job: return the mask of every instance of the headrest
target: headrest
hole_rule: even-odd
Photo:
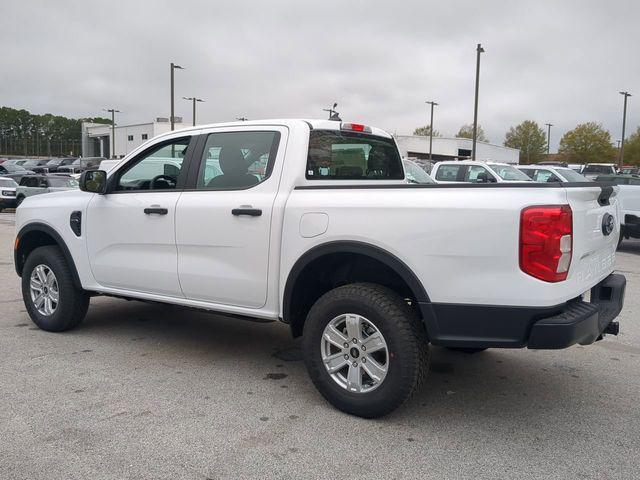
[[[248,167],[240,149],[232,147],[224,147],[220,150],[219,157],[219,164],[222,171],[225,175],[238,175],[246,173]]]

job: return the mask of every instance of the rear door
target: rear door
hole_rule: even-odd
[[[178,273],[184,296],[188,299],[220,304],[254,308],[261,308],[266,302],[272,215],[273,206],[278,189],[279,177],[273,165],[281,165],[288,134],[286,127],[258,126],[215,129],[201,136],[197,153],[199,164],[195,161],[190,173],[189,188],[181,195],[176,208],[176,238],[178,253]]]
[[[568,279],[574,281],[579,286],[583,286],[585,290],[610,273],[614,263],[620,229],[618,187],[603,187],[596,185],[584,187],[570,187],[566,188],[568,202],[572,209],[573,225],[573,247],[572,256]]]

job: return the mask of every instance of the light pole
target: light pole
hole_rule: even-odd
[[[112,148],[110,158],[115,158],[115,113],[122,113],[118,110],[113,108],[109,109],[103,109],[104,111],[109,112],[111,113],[112,127]]]
[[[171,110],[170,116],[171,130],[173,131],[175,126],[174,115],[174,70],[179,69],[184,69],[184,68],[171,62],[170,67],[170,80]]]
[[[335,110],[337,106],[337,102],[334,102],[333,106],[329,108],[322,110],[329,113],[329,120],[340,121],[341,121],[341,118],[339,117],[339,113]]]
[[[204,100],[194,97],[183,97],[183,99],[194,102],[193,103],[193,120],[192,125],[195,126],[196,124],[196,102],[204,102]]]
[[[430,126],[429,147],[429,160],[432,161],[432,150],[433,128],[433,124],[434,106],[438,105],[439,104],[433,101],[427,101],[424,103],[430,104],[431,108],[430,109]]]
[[[624,152],[625,130],[626,125],[626,121],[627,101],[628,97],[632,96],[631,94],[625,91],[626,92],[618,92],[624,96],[623,117],[622,129],[622,133],[620,147],[619,168],[623,165]]]
[[[482,48],[481,44],[477,44],[477,53],[476,70],[475,89],[474,112],[473,134],[472,143],[472,160],[476,161],[476,153],[477,131],[478,100],[479,92],[479,81],[480,63],[480,59],[481,53],[484,53],[486,51]]]
[[[548,127],[547,142],[547,157],[549,157],[550,153],[550,136],[551,126],[552,128],[553,124],[548,123],[544,124]]]
[[[236,117],[236,120],[244,122],[244,121],[248,121],[248,118],[247,118],[243,116],[241,117]]]

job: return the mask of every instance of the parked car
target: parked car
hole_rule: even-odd
[[[49,169],[47,165],[50,159],[30,159],[21,164],[21,166],[26,169],[30,170],[36,173],[44,174],[49,173]]]
[[[543,161],[536,164],[539,165],[554,166],[559,167],[569,167],[569,166],[566,162],[558,161]]]
[[[78,181],[68,176],[58,175],[36,175],[24,176],[20,181],[16,195],[16,203],[19,207],[25,199],[29,197],[46,193],[69,190],[78,188]]]
[[[621,174],[630,175],[636,175],[640,174],[640,167],[631,165],[626,165],[621,168],[619,173]]]
[[[102,161],[106,159],[102,157],[81,157],[76,159],[71,163],[67,165],[62,165],[57,168],[56,172],[63,173],[81,173],[86,170],[97,169]]]
[[[596,181],[601,182],[611,182],[618,185],[619,192],[618,193],[621,213],[620,217],[621,229],[621,233],[619,243],[621,243],[623,238],[640,238],[640,178],[634,175],[622,174],[620,175],[609,175],[596,177]]]
[[[8,177],[0,177],[0,212],[6,208],[15,208],[16,204],[16,189],[18,185],[12,178]]]
[[[431,173],[431,177],[438,183],[499,183],[522,182],[531,182],[531,179],[512,165],[499,163],[466,160],[462,161],[444,161],[436,163]]]
[[[423,168],[418,164],[410,160],[404,159],[403,164],[406,178],[409,183],[420,184],[434,184],[435,182]]]
[[[329,120],[266,120],[202,126],[164,133],[134,150],[109,172],[85,171],[78,190],[28,198],[17,210],[14,259],[26,308],[34,323],[48,332],[75,328],[84,318],[92,295],[101,294],[180,305],[289,324],[293,336],[302,336],[301,347],[308,373],[321,394],[338,409],[365,417],[378,417],[398,408],[418,387],[428,371],[429,344],[478,351],[488,348],[560,349],[575,344],[590,344],[619,330],[615,319],[624,304],[625,276],[613,273],[619,229],[618,199],[610,185],[594,183],[540,184],[528,180],[516,183],[408,185],[398,149],[391,134],[365,125]],[[249,170],[257,162],[267,163],[264,172]],[[159,159],[166,159],[165,168],[155,169]],[[457,162],[458,167],[482,166]]]
[[[106,159],[101,161],[98,167],[101,170],[108,172],[119,163],[123,160],[121,159]]]
[[[590,163],[584,165],[580,173],[584,176],[591,179],[595,178],[601,175],[615,175],[618,173],[616,168],[616,164],[610,163]]]
[[[547,166],[542,164],[535,165],[519,165],[517,168],[528,176],[533,180],[537,182],[589,182],[592,181],[570,168],[566,167]]]
[[[13,178],[17,182],[19,182],[21,178],[27,175],[33,175],[35,172],[25,169],[19,165],[13,164],[9,164],[6,162],[0,165],[0,176]]]
[[[55,158],[51,159],[47,162],[46,166],[49,170],[50,173],[55,173],[59,167],[66,166],[71,164],[77,160],[74,156],[69,158]]]

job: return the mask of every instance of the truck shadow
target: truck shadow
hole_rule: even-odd
[[[180,373],[188,370],[194,389],[211,382],[212,368],[232,368],[241,383],[258,384],[268,388],[259,394],[281,395],[283,401],[315,407],[322,405],[331,410],[309,381],[302,361],[298,340],[293,340],[286,325],[275,323],[258,323],[176,307],[100,298],[94,299],[86,322],[72,333],[80,344],[101,345],[106,351],[115,347],[109,343],[115,343],[120,352],[130,358],[140,357],[141,366],[152,362],[156,367]],[[437,418],[460,424],[461,428],[469,422],[487,425],[510,418],[533,429],[548,423],[579,421],[576,417],[585,414],[585,419],[600,407],[598,398],[584,395],[585,384],[591,389],[601,383],[601,373],[585,367],[577,368],[560,353],[523,350],[492,350],[470,355],[433,347],[429,376],[425,385],[404,407],[379,422],[398,424],[432,423]],[[567,412],[573,412],[572,420],[567,417]]]

